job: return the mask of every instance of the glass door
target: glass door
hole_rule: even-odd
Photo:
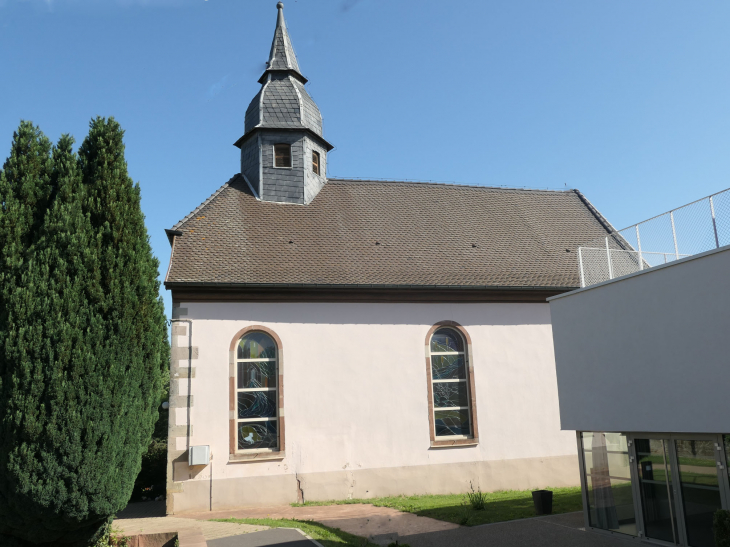
[[[723,498],[728,487],[722,437],[715,435],[693,435],[665,434],[652,438],[646,433],[630,438],[629,444],[633,443],[635,461],[636,485],[635,496],[641,505],[642,533],[646,538],[688,547],[714,547],[713,528],[713,514],[723,507]]]
[[[642,439],[638,438],[634,441],[644,529],[645,536],[650,539],[655,539],[675,544],[680,544],[679,530],[677,523],[676,497],[673,485],[671,460],[669,452],[671,445],[669,439]]]
[[[724,464],[717,458],[721,451],[719,438],[707,439],[675,439],[677,478],[681,495],[682,513],[687,545],[691,547],[714,547],[713,528],[713,514],[722,507],[721,486],[719,471],[724,470]]]

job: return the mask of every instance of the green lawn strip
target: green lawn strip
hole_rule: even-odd
[[[325,547],[376,547],[365,538],[347,533],[339,529],[329,527],[313,521],[305,521],[285,519],[244,519],[230,518],[228,519],[211,519],[217,522],[228,522],[232,523],[265,526],[272,528],[298,528],[311,537],[319,542]]]
[[[398,510],[449,522],[471,526],[532,517],[536,516],[533,503],[531,491],[500,491],[486,494],[487,504],[485,510],[474,510],[466,504],[464,494],[442,495],[404,496],[368,499],[338,500],[322,502],[307,502],[303,504],[291,504],[295,506],[315,506],[364,503],[382,507],[390,507]],[[553,491],[553,514],[582,511],[582,500],[580,487],[570,487],[568,488],[547,488]]]

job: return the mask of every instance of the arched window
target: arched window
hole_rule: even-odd
[[[278,168],[292,168],[292,163],[291,144],[274,144],[274,166]]]
[[[468,335],[460,326],[450,322],[443,322],[432,329],[428,341],[429,395],[429,405],[432,446],[447,446],[457,444],[475,443],[477,438],[475,409],[476,403],[473,391],[473,372],[470,363]]]
[[[314,151],[312,153],[312,170],[316,175],[320,175],[320,155],[318,152]]]
[[[249,331],[241,337],[235,349],[235,375],[234,379],[235,393],[235,452],[255,450],[280,450],[280,409],[279,392],[280,388],[279,373],[279,350],[272,336],[263,331]]]

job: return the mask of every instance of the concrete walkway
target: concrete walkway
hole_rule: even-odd
[[[454,530],[425,534],[418,534],[402,537],[400,541],[414,547],[442,547],[446,546],[475,547],[497,545],[501,547],[629,547],[637,542],[630,539],[624,539],[617,535],[609,536],[588,531],[583,528],[583,512],[517,520],[471,527],[460,527]]]
[[[232,510],[176,515],[172,517],[148,516],[154,505],[133,504],[118,517],[131,516],[137,518],[118,518],[113,525],[127,532],[157,532],[186,526],[201,527],[207,540],[230,539],[211,542],[210,547],[305,546],[304,538],[292,535],[294,531],[282,531],[268,530],[266,534],[256,532],[266,527],[213,522],[209,519],[237,518],[256,519],[266,518],[279,519],[311,520],[362,537],[368,537],[376,544],[386,545],[396,539],[413,547],[475,546],[496,545],[507,547],[628,547],[631,540],[618,535],[612,536],[585,531],[582,512],[518,520],[471,527],[465,527],[392,509],[364,504],[294,507],[287,506],[257,507]]]
[[[403,536],[447,531],[457,529],[458,525],[425,517],[420,517],[410,513],[404,513],[392,508],[378,507],[368,504],[350,504],[344,505],[293,507],[289,506],[256,507],[233,510],[179,515],[179,517],[201,520],[205,518],[212,519],[235,518],[259,519],[263,518],[282,519],[311,520],[362,537],[378,536],[396,534]]]
[[[165,516],[164,502],[142,502],[131,504],[117,515],[113,523],[113,529],[118,530],[127,535],[138,534],[142,533],[147,534],[185,530],[200,530],[206,540],[212,540],[267,530],[268,527],[215,522],[210,522],[209,519],[193,520],[186,518],[169,517]]]
[[[214,540],[208,542],[208,547],[266,547],[270,546],[291,547],[312,547],[321,546],[305,536],[302,532],[296,529],[286,528],[279,528],[258,532]]]

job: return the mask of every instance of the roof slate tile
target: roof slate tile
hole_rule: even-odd
[[[424,183],[329,180],[309,206],[287,205],[256,200],[240,174],[235,176],[197,209],[173,228],[183,233],[176,237],[166,283],[187,283],[371,285],[534,287],[579,287],[576,246],[606,234],[605,221],[598,218],[577,191],[541,191]]]

